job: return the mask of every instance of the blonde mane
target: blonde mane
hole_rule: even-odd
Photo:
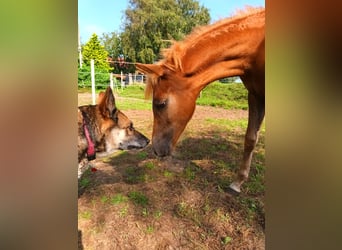
[[[229,30],[227,31],[241,30],[246,28],[251,25],[255,25],[256,19],[250,19],[249,17],[258,13],[261,15],[264,15],[264,8],[247,6],[243,9],[239,9],[230,17],[225,18],[218,21],[212,24],[205,26],[196,27],[191,34],[190,34],[182,41],[173,41],[171,47],[164,49],[161,53],[164,59],[158,63],[162,65],[173,71],[177,71],[183,72],[182,59],[187,47],[194,46],[198,40],[202,38],[204,34],[210,34],[211,37],[214,37],[224,31]],[[222,29],[222,25],[226,27],[225,29]]]

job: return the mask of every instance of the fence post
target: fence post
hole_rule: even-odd
[[[113,77],[113,73],[110,73],[110,86],[112,90],[114,90]]]
[[[121,89],[123,89],[123,72],[121,70]]]
[[[91,75],[92,91],[92,102],[94,106],[96,104],[95,91],[95,74],[94,65],[94,61],[95,60],[91,59]]]
[[[128,83],[129,85],[133,84],[132,73],[129,73],[128,76],[128,81],[129,79]]]

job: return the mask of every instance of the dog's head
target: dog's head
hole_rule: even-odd
[[[103,94],[103,92],[99,94],[98,104],[99,110],[101,114],[102,120],[101,133],[104,134],[105,144],[105,151],[108,153],[118,149],[127,150],[125,149],[142,148],[149,144],[149,139],[142,134],[134,128],[132,121],[128,119],[126,115],[116,108],[114,96],[110,87],[109,86]]]

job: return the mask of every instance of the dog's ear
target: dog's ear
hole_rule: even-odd
[[[115,103],[115,98],[113,94],[112,89],[109,87],[108,86],[104,94],[99,96],[99,102],[100,100],[99,107],[100,111],[103,117],[110,118],[112,118],[113,119],[117,110]]]
[[[98,104],[101,103],[101,102],[104,97],[105,93],[103,91],[99,92],[99,93],[97,101]]]

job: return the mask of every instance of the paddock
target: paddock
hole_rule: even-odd
[[[237,197],[229,195],[226,191],[239,165],[247,122],[248,112],[242,109],[234,109],[230,110],[206,106],[197,106],[194,115],[181,137],[173,158],[162,160],[155,156],[150,145],[144,150],[118,152],[106,158],[96,160],[94,173],[90,171],[80,183],[80,192],[78,202],[78,227],[81,232],[84,249],[165,249],[169,248],[194,249],[265,249],[264,175],[265,167],[264,146],[264,127],[261,131],[259,140],[252,163],[254,167],[246,184],[243,192]],[[152,109],[139,110],[126,109],[122,111],[133,121],[136,128],[151,139],[153,118]],[[116,101],[119,108],[122,103],[131,101],[135,103],[150,102],[142,99],[123,98],[119,94]],[[91,93],[80,93],[79,104],[91,103]]]

